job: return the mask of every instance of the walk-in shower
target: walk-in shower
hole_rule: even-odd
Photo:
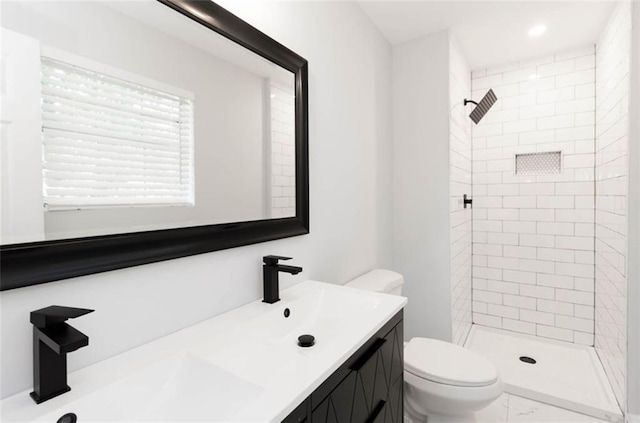
[[[622,421],[627,402],[626,393],[627,375],[626,218],[629,128],[629,64],[631,29],[630,3],[619,3],[594,45],[473,71],[469,98],[479,97],[492,87],[469,116],[477,125],[471,125],[472,237],[472,327],[466,346],[490,358],[501,371],[507,392],[614,422]]]

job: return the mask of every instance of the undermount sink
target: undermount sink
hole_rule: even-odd
[[[306,281],[281,292],[281,301],[271,305],[256,301],[226,313],[70,374],[69,381],[72,391],[39,405],[34,404],[26,391],[0,402],[2,421],[55,421],[64,414],[72,412],[78,415],[78,423],[96,421],[280,421],[407,303],[405,298],[312,281]],[[316,341],[314,347],[304,348],[297,345],[298,336],[312,334]]]

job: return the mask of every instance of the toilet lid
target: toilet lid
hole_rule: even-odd
[[[398,287],[402,286],[404,282],[403,276],[398,273],[389,270],[381,269],[375,269],[347,283],[346,286],[383,293],[389,293]]]
[[[496,382],[499,376],[496,367],[487,359],[474,352],[454,344],[434,339],[424,338],[413,338],[405,347],[404,352],[405,370],[419,377],[438,383],[455,386],[468,387],[488,386]]]

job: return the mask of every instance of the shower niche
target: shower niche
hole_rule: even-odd
[[[515,154],[515,173],[519,175],[554,174],[562,173],[562,155],[560,151],[556,151],[552,152]]]

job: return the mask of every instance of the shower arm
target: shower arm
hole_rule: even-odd
[[[469,103],[471,103],[477,106],[478,104],[478,103],[472,100],[464,99],[464,106],[465,106]]]

